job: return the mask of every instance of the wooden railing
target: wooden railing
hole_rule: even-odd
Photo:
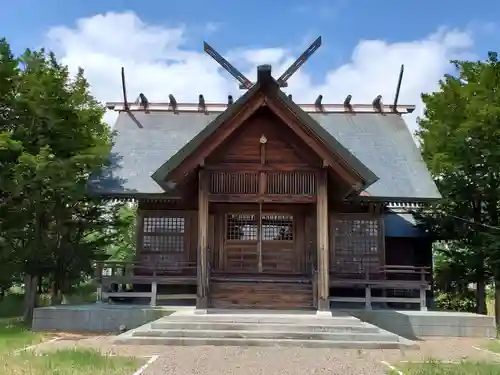
[[[394,303],[419,304],[422,311],[427,311],[426,296],[426,291],[430,289],[430,267],[421,267],[390,265],[380,267],[374,271],[367,271],[364,276],[354,275],[330,274],[330,287],[365,288],[365,297],[329,297],[330,302],[364,302],[366,310],[371,310],[373,302]],[[372,296],[372,289],[377,289],[382,291],[382,297],[377,297]],[[419,297],[408,297],[406,292],[411,292],[419,291]],[[387,291],[393,291],[392,296],[387,296]],[[398,295],[397,291],[403,291],[403,295]]]
[[[196,262],[177,262],[171,265],[164,265],[143,263],[135,261],[94,261],[95,271],[94,279],[98,283],[97,292],[97,302],[104,301],[115,298],[150,298],[150,306],[156,306],[158,299],[192,299],[197,295],[172,294],[158,295],[158,285],[171,285],[173,284],[196,285]],[[138,292],[133,290],[134,285],[150,285],[150,292]]]

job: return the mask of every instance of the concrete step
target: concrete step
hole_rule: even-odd
[[[291,324],[281,323],[250,323],[213,322],[209,321],[201,322],[175,321],[169,321],[169,318],[151,323],[151,329],[166,330],[203,330],[244,331],[256,331],[279,332],[290,332],[288,331],[309,333],[322,332],[343,333],[348,332],[371,333],[376,333],[380,332],[379,328],[374,326],[364,324],[328,325],[320,324],[312,322],[303,322]]]
[[[191,338],[200,339],[204,338],[217,339],[262,339],[266,340],[270,339],[279,340],[318,340],[335,341],[374,341],[385,342],[398,341],[398,336],[394,334],[377,332],[378,333],[356,333],[316,332],[302,332],[288,331],[284,332],[262,331],[246,331],[224,330],[167,330],[152,329],[148,330],[138,330],[132,333],[132,337],[155,337],[178,338]]]
[[[199,323],[207,322],[238,323],[242,324],[251,323],[274,324],[300,324],[327,325],[329,326],[336,325],[344,326],[349,325],[361,325],[364,323],[357,318],[349,316],[329,317],[318,317],[314,315],[293,315],[277,314],[273,315],[261,314],[263,315],[255,314],[214,314],[198,315],[194,314],[178,315],[174,314],[164,318],[160,321],[179,322],[194,322]]]
[[[417,349],[419,346],[412,342],[386,341],[358,341],[350,340],[346,341],[310,340],[284,339],[228,338],[214,338],[170,337],[137,337],[120,335],[114,341],[115,344],[135,345],[163,345],[186,346],[245,346],[274,347],[278,346],[285,347],[327,348],[366,349],[400,349],[404,348],[411,349]]]

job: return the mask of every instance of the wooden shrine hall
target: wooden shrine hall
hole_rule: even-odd
[[[382,105],[380,95],[371,104],[351,104],[349,95],[344,104],[323,104],[321,95],[314,104],[298,104],[282,91],[288,79],[319,46],[319,38],[283,75],[275,80],[269,65],[258,66],[257,82],[251,82],[205,43],[205,50],[238,80],[245,93],[235,101],[229,96],[227,104],[207,104],[201,94],[196,104],[178,103],[172,94],[168,103],[151,103],[142,93],[137,102],[108,103],[108,107],[119,112],[114,128],[116,135],[108,166],[89,180],[89,192],[110,200],[132,200],[137,202],[137,245],[135,261],[124,264],[98,263],[97,277],[107,298],[146,298],[153,306],[165,299],[195,296],[197,308],[315,309],[324,311],[343,303],[357,303],[369,308],[378,303],[426,308],[430,285],[431,241],[417,226],[409,208],[438,200],[440,195],[401,116],[414,110],[414,106]],[[118,290],[117,284],[133,285]],[[102,268],[113,269],[110,273],[102,273]]]

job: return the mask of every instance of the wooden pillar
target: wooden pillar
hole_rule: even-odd
[[[143,211],[139,208],[139,204],[138,204],[135,221],[136,225],[135,230],[136,243],[135,254],[135,260],[140,261],[140,254],[142,250],[143,246],[144,230],[144,215]]]
[[[329,311],[329,235],[328,195],[327,184],[327,177],[325,169],[318,175],[317,194],[317,241],[318,281],[317,285],[318,297],[318,311]]]
[[[198,203],[198,236],[197,259],[197,300],[196,309],[206,309],[208,306],[208,285],[209,281],[208,276],[208,225],[209,221],[208,208],[208,185],[207,174],[205,170],[200,169],[199,174]]]

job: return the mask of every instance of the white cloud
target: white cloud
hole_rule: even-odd
[[[198,94],[203,93],[207,102],[225,101],[228,94],[240,95],[236,82],[200,49],[194,50],[186,49],[186,27],[170,28],[146,24],[132,12],[122,13],[108,13],[78,20],[74,27],[54,27],[48,34],[49,47],[55,50],[65,63],[74,69],[79,66],[84,68],[94,94],[102,101],[121,101],[120,67],[125,66],[129,99],[134,101],[139,92],[144,92],[150,101],[166,101],[169,93],[173,93],[179,102],[196,102]],[[405,74],[400,97],[400,104],[419,104],[415,115],[407,119],[412,131],[415,127],[414,117],[421,112],[420,93],[435,90],[438,81],[449,67],[448,61],[470,52],[473,42],[470,32],[460,30],[441,29],[421,40],[393,43],[377,40],[361,40],[353,51],[349,62],[339,67],[332,67],[324,77],[323,82],[314,85],[306,71],[300,70],[290,79],[288,92],[299,102],[312,102],[321,92],[325,102],[341,102],[347,94],[353,94],[353,103],[369,103],[380,93],[387,103],[392,102],[401,63],[405,65]],[[256,78],[255,64],[272,63],[276,77],[297,57],[285,48],[247,49],[242,47],[224,54],[251,79]]]

